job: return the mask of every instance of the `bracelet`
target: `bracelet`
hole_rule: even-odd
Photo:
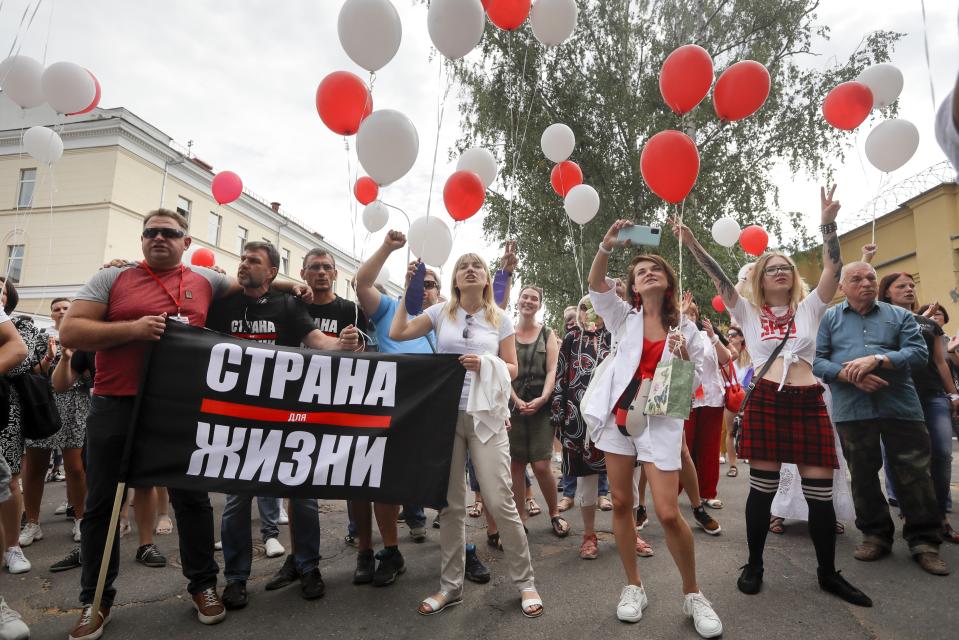
[[[606,255],[611,255],[613,251],[612,249],[608,249],[601,240],[598,247],[600,252]]]
[[[831,222],[831,223],[820,225],[820,230],[823,235],[827,235],[835,232],[838,230],[838,226],[836,222]]]

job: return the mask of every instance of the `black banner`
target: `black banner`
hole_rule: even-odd
[[[323,352],[261,344],[169,321],[164,335],[152,351],[142,382],[126,477],[133,486],[161,486],[224,493],[245,493],[264,496],[358,499],[397,504],[416,504],[435,508],[444,507],[458,404],[465,372],[455,355],[407,355],[367,353]]]

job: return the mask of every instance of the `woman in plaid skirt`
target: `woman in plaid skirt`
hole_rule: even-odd
[[[765,369],[744,409],[739,456],[750,460],[750,491],[745,505],[749,559],[736,583],[744,594],[758,594],[763,580],[763,552],[769,528],[771,505],[779,485],[781,463],[796,463],[801,476],[802,491],[809,508],[809,531],[817,554],[819,587],[855,605],[871,606],[871,600],[835,571],[836,518],[833,500],[833,471],[838,465],[833,433],[823,398],[823,389],[812,373],[818,327],[828,305],[838,290],[842,261],[835,220],[841,204],[833,198],[835,185],[827,192],[821,188],[823,251],[823,271],[816,290],[809,293],[790,258],[779,252],[767,252],[758,259],[750,275],[748,291],[741,296],[721,268],[686,227],[674,221],[674,230],[715,284],[731,316],[742,331],[758,377]],[[781,344],[781,351],[769,367],[764,367]]]

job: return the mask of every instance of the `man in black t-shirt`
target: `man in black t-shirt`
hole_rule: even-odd
[[[309,251],[305,257],[300,275],[313,292],[313,303],[306,305],[308,313],[313,319],[314,326],[325,335],[336,338],[345,327],[352,325],[365,334],[369,333],[368,320],[358,305],[337,295],[333,290],[337,275],[334,257],[326,250],[317,248]]]
[[[328,336],[316,329],[304,305],[292,296],[272,289],[271,285],[278,272],[279,254],[274,245],[264,242],[250,242],[245,245],[237,276],[243,291],[215,301],[210,307],[206,327],[238,338],[289,347],[304,345],[317,349],[339,349],[356,350],[359,344],[357,330],[346,324],[338,336]],[[221,529],[227,584],[222,599],[226,609],[242,609],[247,603],[246,582],[250,574],[252,561],[252,539],[250,527],[252,495],[229,495],[222,517]],[[320,541],[317,499],[290,499],[293,554],[286,560],[300,580],[303,598],[314,599],[324,595],[324,584],[318,568]],[[276,539],[279,530],[274,525],[263,530],[264,543],[270,556],[282,555],[285,551]],[[259,498],[261,522],[266,513],[278,513],[276,498]]]

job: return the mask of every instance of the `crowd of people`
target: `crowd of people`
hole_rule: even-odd
[[[835,541],[850,518],[863,535],[853,557],[871,563],[890,553],[896,528],[889,507],[899,507],[903,536],[919,568],[938,577],[950,572],[938,552],[941,542],[959,543],[959,535],[949,523],[952,436],[959,433],[959,338],[943,334],[949,313],[935,302],[920,306],[913,275],[893,272],[879,280],[871,263],[877,247],[866,246],[861,260],[844,264],[837,235],[835,186],[821,193],[822,274],[811,292],[789,256],[772,250],[741,270],[734,283],[688,228],[675,219],[672,232],[714,284],[733,321],[724,326],[711,322],[683,290],[681,276],[660,254],[636,253],[622,279],[609,273],[609,256],[630,244],[619,239],[631,221],[616,220],[599,245],[588,275],[589,294],[567,309],[558,331],[538,321],[545,302],[543,289],[526,283],[517,291],[516,321],[505,312],[510,290],[494,295],[494,277],[482,256],[468,252],[455,261],[446,298],[436,271],[425,269],[423,313],[411,314],[405,296],[391,297],[375,280],[391,254],[407,245],[404,233],[393,230],[359,269],[354,280],[356,303],[335,294],[336,258],[322,248],[307,252],[300,274],[306,285],[276,280],[281,257],[269,242],[247,242],[236,275],[181,263],[190,240],[186,219],[164,208],[145,214],[141,236],[143,261],[113,263],[94,274],[73,300],[58,298],[51,302],[52,329],[39,330],[29,317],[13,315],[19,299],[13,283],[3,280],[0,338],[4,427],[0,441],[0,521],[6,570],[15,575],[33,569],[24,549],[42,538],[40,506],[52,460],[67,482],[67,501],[55,512],[73,519],[73,548],[50,571],[79,568],[81,614],[69,640],[96,640],[112,617],[121,538],[132,528],[124,508],[120,523],[112,522],[119,469],[147,346],[163,337],[169,322],[179,322],[269,344],[327,350],[456,355],[467,373],[456,414],[446,503],[432,524],[440,530],[440,588],[420,602],[417,612],[428,617],[463,602],[465,580],[488,582],[491,575],[464,534],[466,517],[486,517],[488,545],[502,552],[525,617],[544,615],[527,534],[539,507],[530,493],[533,478],[546,502],[548,530],[561,539],[573,530],[564,513],[577,506],[582,525],[581,559],[597,559],[596,509],[611,510],[616,549],[626,575],[614,615],[623,622],[640,622],[648,601],[637,558],[655,553],[640,533],[648,521],[646,489],[682,583],[682,609],[704,639],[722,635],[723,622],[699,586],[694,537],[683,512],[686,494],[694,524],[710,535],[720,534],[718,482],[723,462],[731,478],[749,461],[745,560],[736,586],[748,596],[762,591],[766,535],[783,532],[786,518],[805,518],[815,552],[819,588],[853,605],[871,607],[872,599],[840,574]],[[227,495],[217,541],[213,507],[206,492],[138,486],[131,494],[139,540],[135,560],[149,568],[167,565],[152,536],[177,532],[182,569],[199,622],[213,625],[248,604],[252,554],[251,507],[257,497],[262,541],[269,557],[287,556],[266,590],[298,584],[305,600],[323,596],[318,500]],[[426,540],[427,518],[423,506],[352,501],[345,543],[357,547],[353,584],[391,585],[406,570],[396,522],[405,521],[413,544]],[[654,381],[665,369],[690,405],[687,419],[652,407]],[[60,422],[54,434],[33,438],[37,392],[47,391]],[[959,100],[948,99],[944,148],[959,154]],[[0,598],[0,636],[24,638],[29,630]],[[517,265],[515,244],[509,242],[499,267],[508,284]],[[110,532],[115,532],[103,583],[97,582]],[[563,472],[558,485],[551,466],[558,439]],[[291,550],[278,542],[279,524],[290,524]],[[222,548],[225,587],[219,590],[217,550]],[[373,519],[384,548],[374,551]],[[410,263],[407,284],[423,268]]]

